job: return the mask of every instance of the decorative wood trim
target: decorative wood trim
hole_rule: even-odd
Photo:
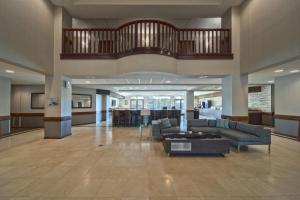
[[[110,54],[105,55],[101,54],[73,54],[61,53],[60,55],[60,59],[81,59],[79,60],[86,59],[118,59],[131,55],[149,54],[160,55],[170,57],[181,60],[194,60],[207,59],[205,60],[214,59],[223,59],[225,60],[234,58],[233,54],[209,54],[189,55],[179,55],[173,54],[169,55],[166,53],[161,53],[161,50],[156,49],[152,48],[153,49],[149,49],[133,50],[127,53],[118,53],[118,55]]]
[[[9,120],[12,118],[9,116],[0,116],[0,121],[4,121]]]
[[[97,121],[93,122],[86,122],[74,124],[71,126],[78,126],[91,124],[95,124],[96,122]]]
[[[299,142],[300,140],[300,121],[299,119],[298,126],[298,138],[297,138]]]
[[[274,114],[274,112],[262,112],[262,116],[263,115],[273,116]]]
[[[63,117],[44,117],[44,121],[67,121],[72,119],[72,117],[70,116],[65,116]]]
[[[291,115],[287,115],[275,114],[274,117],[276,119],[291,120],[296,121],[300,121],[300,116]]]
[[[194,112],[194,110],[189,110],[191,109],[185,111],[189,112]]]
[[[29,117],[40,116],[44,116],[44,113],[11,113],[11,116],[14,117]]]
[[[289,139],[295,140],[299,140],[298,137],[296,137],[283,133],[278,132],[274,131],[276,132],[271,133],[279,137],[283,137]]]
[[[235,116],[221,115],[221,118],[224,119],[228,119],[234,121],[248,121],[249,119],[249,117],[247,116]]]
[[[75,115],[87,115],[96,114],[96,111],[88,111],[86,112],[72,112],[72,116]]]

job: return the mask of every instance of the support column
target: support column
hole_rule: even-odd
[[[106,121],[107,111],[107,103],[108,95],[106,95],[102,94],[101,97],[102,97],[101,100],[102,107],[101,112],[102,114],[101,121]]]
[[[187,120],[192,119],[194,119],[194,91],[187,91],[186,94],[186,118]]]
[[[248,75],[241,76],[239,75],[231,75],[223,78],[222,83],[223,83],[222,102],[222,118],[226,118],[237,121],[248,121]]]
[[[46,76],[45,89],[45,113],[44,122],[45,134],[45,138],[52,138],[59,139],[71,135],[71,122],[72,108],[71,104],[72,100],[72,92],[71,79],[61,75],[54,75],[52,76]]]
[[[11,80],[7,78],[3,77],[0,77],[0,92],[1,90],[0,101],[0,137],[3,136],[10,134],[10,121],[11,95]]]

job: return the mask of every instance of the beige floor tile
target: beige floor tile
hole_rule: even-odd
[[[59,140],[44,140],[42,130],[27,133],[0,140],[0,200],[12,199],[75,200],[81,199],[92,200],[96,199],[109,200],[204,200],[298,200],[300,196],[300,142],[272,136],[272,154],[268,155],[264,146],[253,146],[240,153],[233,151],[225,157],[203,156],[193,156],[189,157],[177,156],[169,157],[164,153],[161,142],[146,139],[140,140],[137,128],[87,127],[73,127],[72,136]],[[105,146],[98,147],[99,143]]]

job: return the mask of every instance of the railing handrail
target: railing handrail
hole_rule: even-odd
[[[116,28],[63,28],[62,37],[62,51],[61,58],[100,58],[104,59],[109,58],[117,58],[129,55],[137,54],[150,53],[165,55],[182,59],[220,58],[225,58],[232,59],[231,30],[222,28],[218,29],[214,28],[178,28],[171,24],[165,21],[145,19],[147,20],[135,20],[124,24]]]
[[[172,24],[171,23],[159,20],[152,20],[146,19],[148,20],[136,20],[125,23],[121,25],[116,28],[63,28],[63,30],[68,31],[117,31],[123,28],[133,24],[144,23],[156,23],[166,25],[178,31],[229,31],[232,29],[224,28],[179,28]]]

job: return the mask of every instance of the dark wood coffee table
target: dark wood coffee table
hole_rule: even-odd
[[[205,154],[216,154],[223,155],[223,157],[226,153],[230,153],[230,140],[223,137],[219,138],[204,138],[206,139],[200,138],[202,139],[196,138],[166,138],[163,140],[163,144],[165,152],[170,156],[171,155],[178,155]]]

